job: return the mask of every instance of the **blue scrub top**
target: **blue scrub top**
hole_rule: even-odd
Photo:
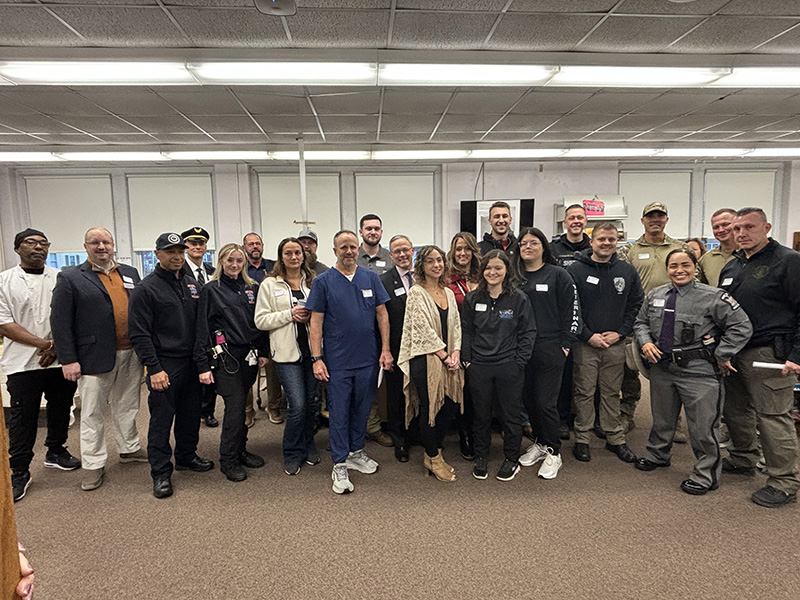
[[[367,269],[357,267],[352,282],[334,267],[314,278],[306,308],[312,311],[324,313],[323,332],[323,342],[324,360],[328,369],[341,370],[361,368],[374,365],[379,361],[376,343],[376,307],[389,301],[389,297],[377,274]]]

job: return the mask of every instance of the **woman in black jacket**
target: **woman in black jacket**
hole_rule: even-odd
[[[237,244],[227,244],[220,249],[217,267],[208,284],[204,286],[200,296],[194,357],[197,364],[201,384],[215,384],[217,393],[223,397],[225,405],[220,442],[220,470],[231,481],[244,481],[248,476],[243,467],[258,468],[264,465],[264,459],[246,450],[247,430],[245,423],[245,403],[248,391],[256,380],[258,368],[266,364],[269,351],[267,334],[255,328],[254,317],[258,284],[247,275],[245,250]]]
[[[531,466],[543,459],[538,475],[546,480],[555,478],[562,464],[560,449],[558,401],[564,364],[577,334],[579,324],[577,292],[573,280],[566,270],[558,266],[545,236],[538,228],[525,228],[519,234],[519,255],[514,259],[521,279],[521,290],[526,293],[530,301],[537,325],[536,342],[532,355],[525,368],[525,383],[523,389],[523,400],[526,411],[530,418],[535,441],[519,459],[521,466]]]
[[[501,481],[510,481],[520,469],[519,460],[522,434],[522,402],[521,397],[525,367],[531,355],[536,334],[536,326],[528,297],[513,285],[513,277],[507,255],[501,250],[491,250],[482,259],[480,268],[481,280],[476,290],[467,294],[462,307],[462,342],[461,357],[467,371],[474,412],[473,428],[476,459],[472,475],[478,479],[486,479],[488,475],[487,462],[491,440],[492,406],[496,404],[504,435],[504,460],[496,476]]]

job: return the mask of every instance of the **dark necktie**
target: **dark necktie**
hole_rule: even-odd
[[[675,311],[677,296],[677,291],[674,287],[667,294],[664,312],[663,322],[657,346],[663,352],[672,353],[674,346]]]
[[[412,285],[413,285],[412,281],[412,277],[411,272],[407,272],[405,275],[409,290]]]
[[[201,266],[197,271],[197,281],[203,286],[206,282],[205,277],[204,270]]]

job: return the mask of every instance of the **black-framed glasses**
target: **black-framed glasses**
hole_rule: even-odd
[[[22,244],[26,245],[28,247],[33,248],[38,245],[40,245],[45,249],[49,248],[51,244],[49,241],[29,238],[22,240]]]

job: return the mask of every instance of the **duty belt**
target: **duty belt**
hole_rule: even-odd
[[[711,362],[713,357],[707,348],[695,348],[693,349],[676,349],[666,355],[669,360],[680,367],[686,367],[691,360],[701,359]]]

